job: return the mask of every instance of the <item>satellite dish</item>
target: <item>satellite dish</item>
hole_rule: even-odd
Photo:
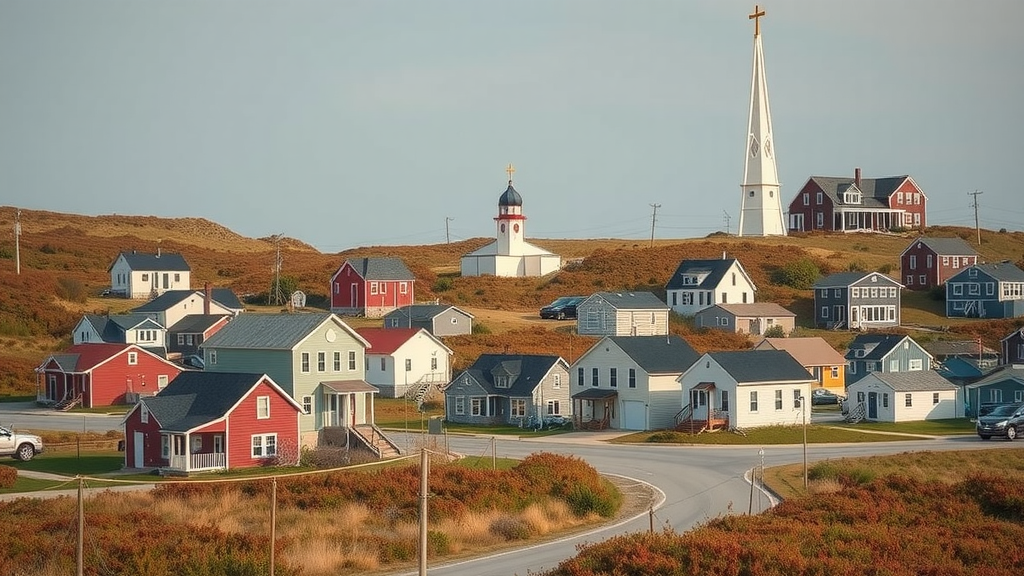
[[[306,306],[306,295],[304,292],[297,290],[291,294],[290,300],[293,308],[302,308]]]

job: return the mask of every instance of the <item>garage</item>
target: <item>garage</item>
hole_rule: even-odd
[[[623,415],[621,428],[628,430],[646,430],[646,409],[644,401],[623,401]]]

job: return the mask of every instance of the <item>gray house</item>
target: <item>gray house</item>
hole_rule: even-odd
[[[995,405],[1007,403],[1024,403],[1024,365],[1014,365],[1010,364],[999,367],[974,383],[965,386],[965,400],[968,406],[967,415],[976,416],[977,408],[984,408],[988,405]]]
[[[668,320],[670,308],[653,294],[649,292],[599,292],[592,295],[577,306],[577,333],[581,335],[602,336],[647,336],[668,334]]]
[[[909,336],[890,334],[861,334],[854,339],[845,355],[847,361],[846,382],[847,387],[872,372],[893,373],[925,371],[931,369],[932,357],[928,352]]]
[[[875,272],[840,272],[819,280],[814,285],[814,310],[816,327],[829,329],[854,328],[875,328],[900,326],[901,284],[883,274]]]
[[[948,279],[946,283],[946,317],[991,318],[1014,318],[1024,316],[1024,271],[1009,262],[991,264],[977,264],[963,270]]]
[[[568,364],[559,356],[534,355],[483,354],[467,369],[455,377],[444,389],[446,421],[465,424],[513,424],[525,426],[533,425],[548,417],[570,415]]]
[[[422,328],[436,337],[467,335],[472,333],[473,315],[452,305],[444,304],[415,304],[396,309],[384,316],[384,328]]]
[[[695,313],[694,319],[697,327],[709,327],[744,334],[758,335],[773,327],[780,326],[786,335],[792,332],[795,327],[795,314],[777,303],[766,303],[728,304],[718,304]]]

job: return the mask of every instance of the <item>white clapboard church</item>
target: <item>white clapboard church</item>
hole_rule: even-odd
[[[745,153],[744,178],[741,188],[741,203],[738,236],[761,236],[786,235],[787,229],[782,205],[773,138],[773,134],[759,23],[759,19],[766,14],[755,5],[754,13],[748,16],[755,21],[753,65],[748,123],[748,134]]]
[[[499,197],[498,206],[496,241],[461,257],[461,275],[465,277],[488,275],[503,277],[521,277],[542,276],[558,270],[561,265],[560,256],[533,245],[525,241],[525,217],[522,211],[522,196],[513,188],[512,178],[515,168],[511,164],[506,168],[509,175],[508,186],[504,193]]]

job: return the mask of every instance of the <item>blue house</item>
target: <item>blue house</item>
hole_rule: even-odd
[[[1005,262],[990,264],[976,264],[965,269],[950,278],[946,284],[946,317],[993,318],[1012,318],[1024,316],[1024,271],[1012,264]]]
[[[1018,365],[1006,365],[998,368],[976,382],[965,386],[966,400],[969,406],[968,416],[976,416],[978,406],[983,409],[987,406],[1010,403],[1024,404],[1024,366]]]
[[[854,339],[845,355],[848,363],[845,382],[847,387],[872,372],[896,373],[922,371],[931,369],[932,357],[929,353],[909,336],[894,334],[861,334]]]
[[[900,326],[901,284],[883,274],[875,272],[840,272],[819,280],[813,285],[814,297],[814,323],[816,327],[830,329],[878,328]]]
[[[541,422],[545,417],[568,416],[571,410],[568,365],[560,356],[504,354],[482,354],[472,365],[456,377],[444,388],[445,402],[445,419],[450,422],[466,424],[522,424]]]

